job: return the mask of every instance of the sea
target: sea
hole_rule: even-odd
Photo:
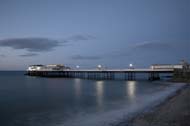
[[[128,119],[145,110],[147,110],[157,105],[175,92],[183,86],[182,84],[175,84],[164,81],[147,81],[146,79],[137,81],[113,80],[91,80],[75,78],[50,78],[26,76],[24,71],[0,71],[0,126],[113,126],[118,124],[123,121]]]

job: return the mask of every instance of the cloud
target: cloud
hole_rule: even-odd
[[[166,43],[158,42],[141,42],[143,43],[138,43],[133,46],[133,49],[143,49],[148,50],[155,49],[153,50],[157,49],[159,50],[162,49],[167,49],[172,47],[173,46],[169,43],[165,42]]]
[[[157,52],[160,53],[158,52],[162,53],[160,52],[172,53],[176,55],[181,54],[181,55],[183,54],[187,54],[185,53],[189,52],[190,48],[190,40],[181,40],[179,41],[175,40],[175,41],[159,42],[146,42],[137,44],[132,48],[133,50],[139,52],[137,51],[142,52],[149,52],[151,49],[151,53]]]
[[[66,38],[65,41],[69,42],[74,41],[72,42],[81,41],[85,41],[95,39],[95,37],[91,35],[73,35],[73,36]]]
[[[25,57],[31,57],[39,55],[40,54],[32,53],[28,53],[24,54],[18,56]]]
[[[77,55],[70,57],[75,60],[98,60],[102,58],[98,56],[86,56]]]
[[[74,35],[72,36],[61,40],[57,40],[45,38],[16,38],[0,40],[0,47],[9,47],[18,50],[25,50],[29,52],[44,52],[51,51],[55,48],[59,46],[65,46],[69,43],[72,43],[78,41],[84,41],[94,39],[96,38],[90,35]]]
[[[0,54],[0,57],[6,57],[6,55],[2,54]]]
[[[109,57],[110,58],[124,58],[131,60],[135,59],[134,60],[138,59],[143,60],[147,58],[158,59],[164,59],[164,58],[169,60],[170,59],[183,59],[190,58],[189,52],[190,48],[190,40],[183,40],[179,41],[175,40],[173,41],[169,40],[171,41],[161,41],[163,42],[156,41],[152,41],[137,43],[132,45],[113,52],[110,52]]]
[[[60,46],[61,46],[61,42],[58,42],[60,41],[44,38],[15,38],[11,39],[8,39],[0,40],[0,47],[9,47],[15,49],[24,49],[28,51],[29,52],[44,52],[53,50],[55,47]]]

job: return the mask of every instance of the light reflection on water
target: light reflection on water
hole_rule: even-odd
[[[24,76],[23,73],[15,73],[17,76],[7,73],[7,75],[4,75],[4,73],[0,73],[0,75],[3,74],[4,76],[0,76],[0,118],[0,126],[22,126],[20,125],[29,126],[41,126],[40,124],[51,126],[58,122],[56,121],[61,119],[64,123],[68,119],[72,120],[72,119],[76,118],[76,115],[81,113],[86,114],[90,114],[98,112],[104,112],[104,110],[109,111],[118,108],[122,105],[129,106],[134,100],[140,96],[142,96],[143,100],[146,99],[145,95],[153,93],[159,90],[164,85],[158,84],[153,84],[147,81],[142,82],[140,81],[122,81],[90,80],[78,79],[58,78],[46,78],[32,77]],[[15,120],[19,123],[14,124]],[[33,120],[29,119],[33,118]]]
[[[75,96],[79,99],[80,99],[82,91],[81,93],[81,79],[76,78],[75,80],[74,78],[74,91],[75,89],[74,93],[75,91]]]
[[[126,86],[127,84],[126,89],[126,93],[130,99],[131,100],[135,98],[136,94],[136,81],[129,81],[125,83],[127,83]]]
[[[104,81],[97,81],[96,84],[96,89],[97,99],[97,103],[99,107],[100,105],[100,108],[103,104],[103,100],[104,90]]]

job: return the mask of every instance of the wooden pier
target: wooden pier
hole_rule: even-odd
[[[121,78],[124,80],[136,80],[136,74],[139,73],[145,73],[148,75],[147,79],[150,80],[159,80],[160,78],[160,74],[165,73],[173,73],[174,71],[174,69],[109,69],[105,70],[93,69],[85,69],[77,70],[71,69],[69,70],[50,70],[52,71],[43,70],[27,71],[26,75],[32,76],[49,77],[56,77],[71,78],[75,78],[92,79],[99,79],[104,80],[102,79],[108,80],[112,80],[116,79],[116,74],[118,74],[123,77]]]

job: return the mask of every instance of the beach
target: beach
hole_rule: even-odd
[[[149,111],[143,112],[139,114],[135,117],[131,119],[130,120],[130,121],[120,123],[118,126],[190,126],[190,120],[189,122],[190,116],[190,86],[188,83],[185,87],[177,91],[176,94],[170,97],[165,101]]]

